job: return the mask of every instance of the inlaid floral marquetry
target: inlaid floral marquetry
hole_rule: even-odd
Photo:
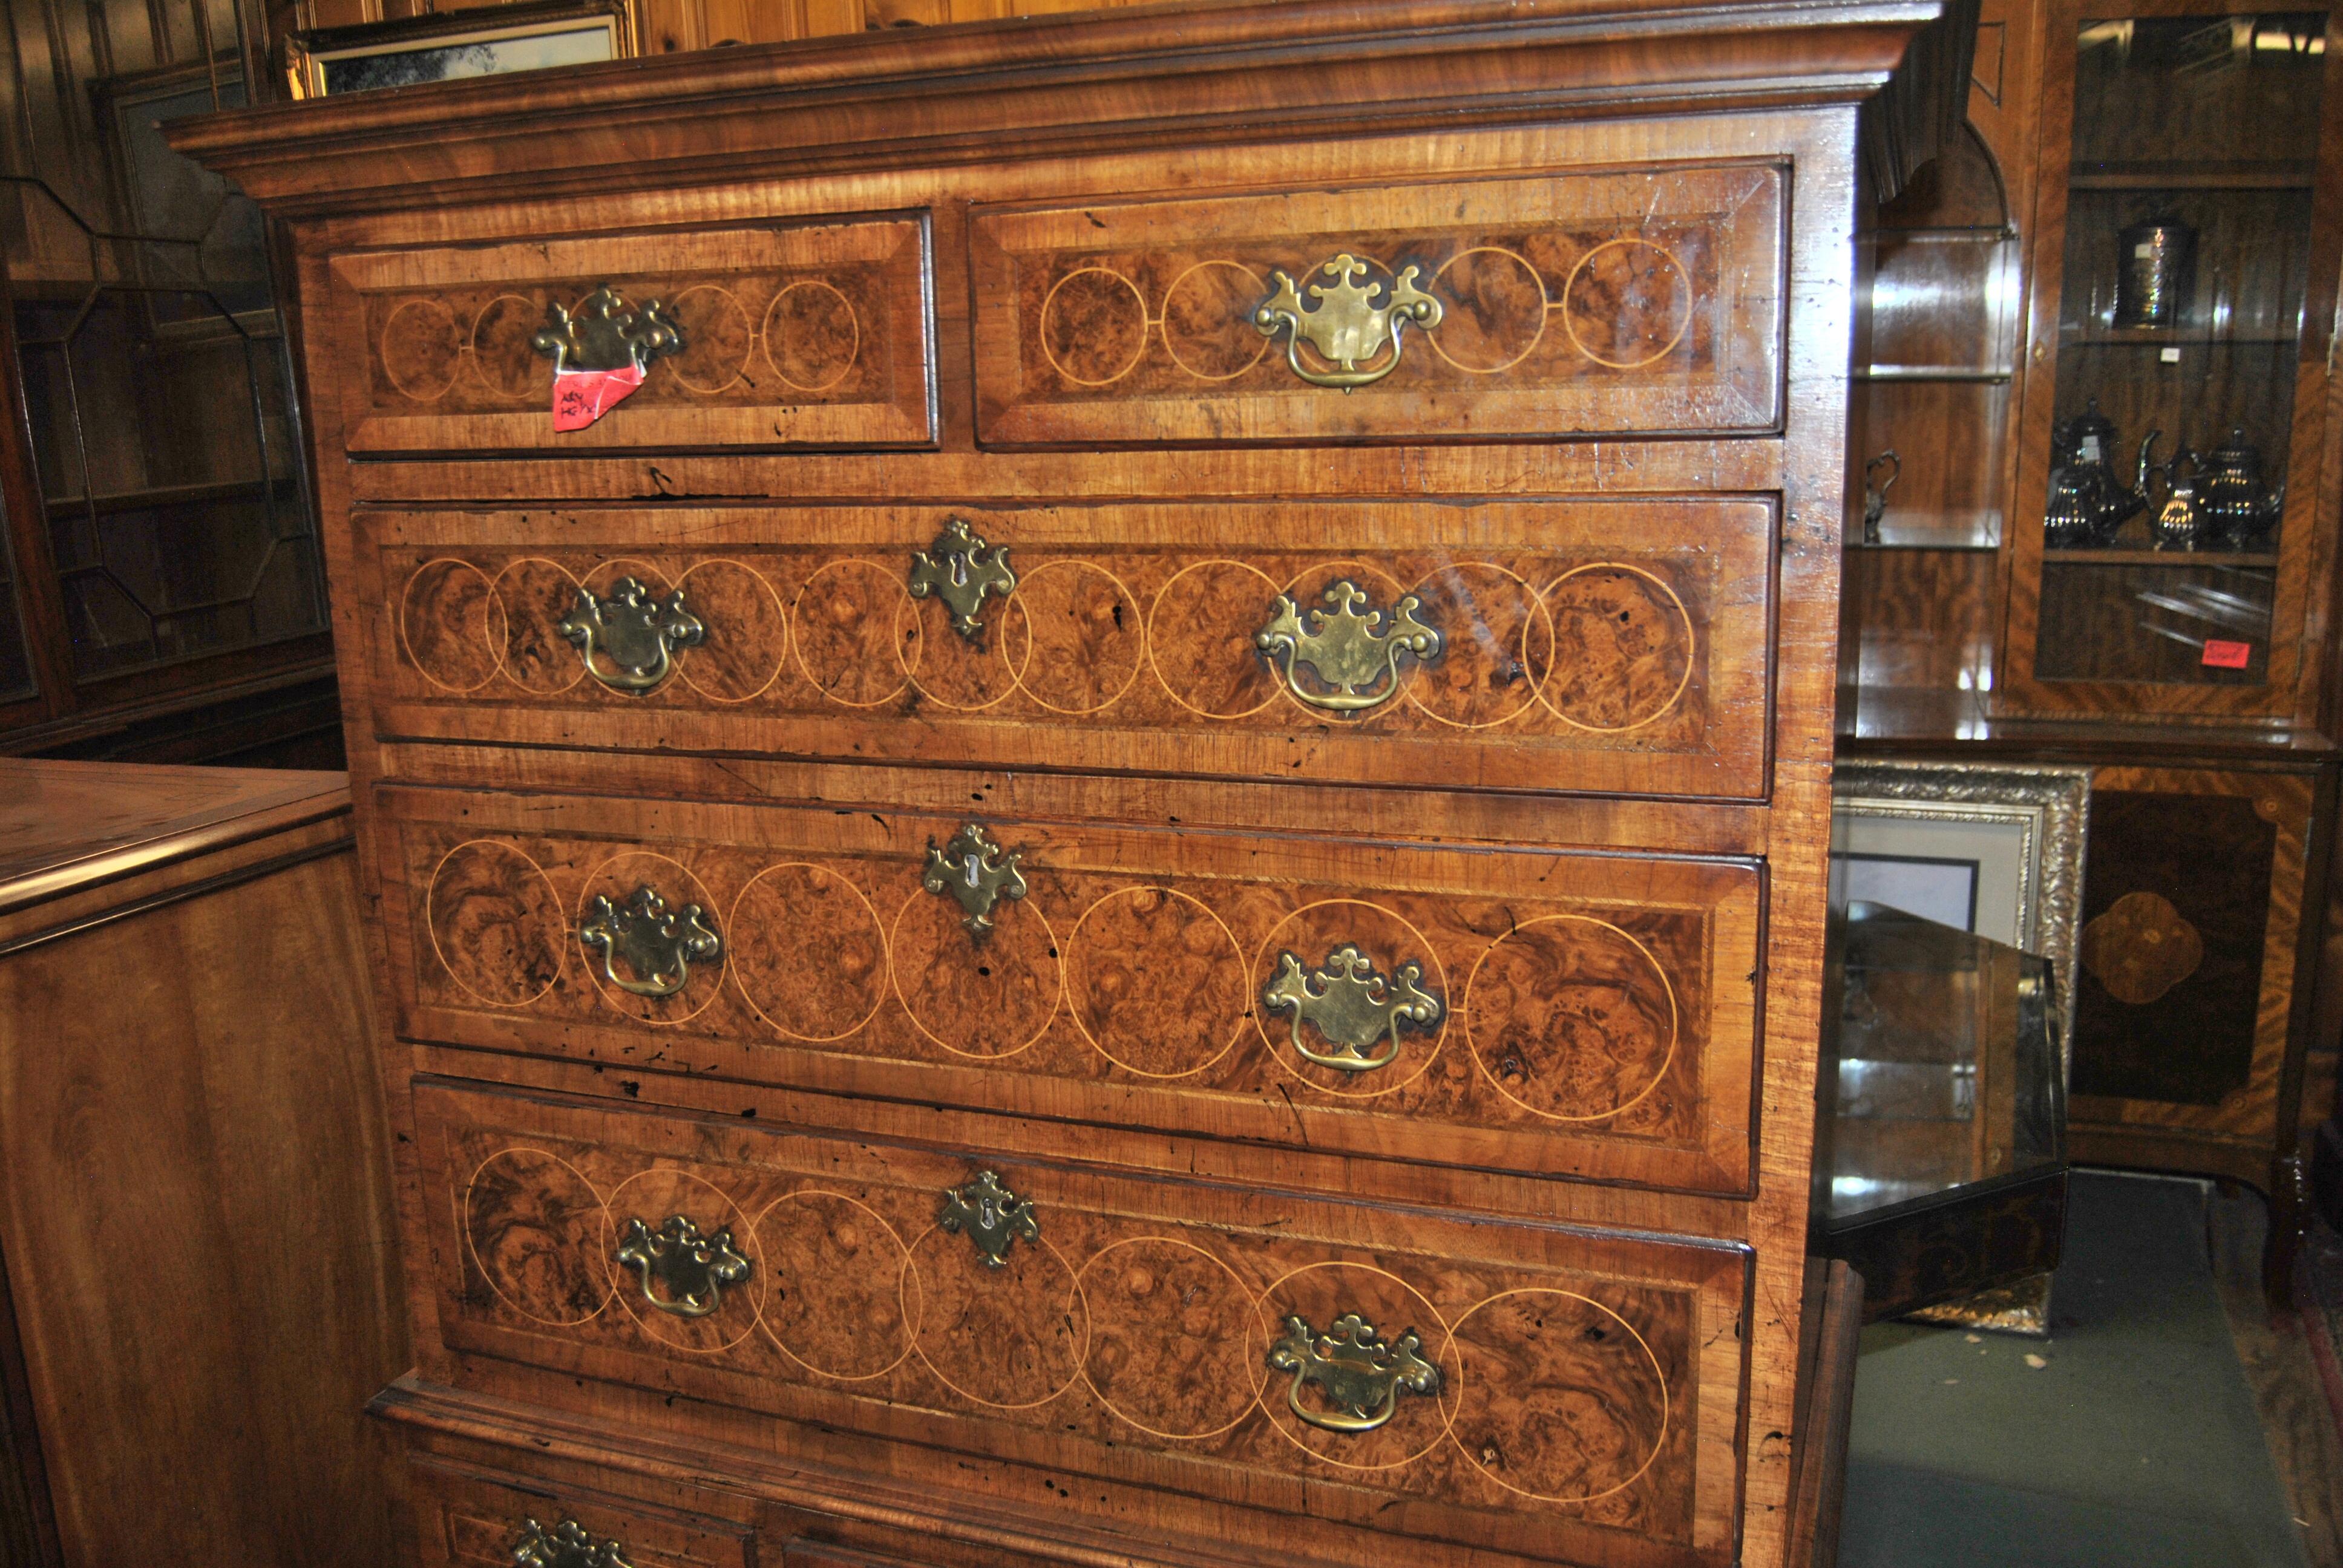
[[[364,371],[343,381],[350,447],[357,450],[453,449],[473,447],[885,441],[927,440],[930,359],[924,293],[925,226],[897,220],[337,256],[337,278],[353,292],[351,351]],[[588,318],[606,286],[624,300],[658,300],[663,343],[639,389],[590,429],[553,433],[548,407],[563,324]]]
[[[437,795],[399,794],[400,881],[412,939],[402,960],[418,1033],[595,1050],[600,1059],[675,1060],[771,1082],[897,1081],[922,1101],[1017,1108],[1045,1093],[1060,1113],[1313,1146],[1407,1147],[1413,1157],[1729,1191],[1745,1183],[1760,882],[1746,862],[1312,844],[789,808],[709,808],[689,843],[659,836],[656,808],[539,799],[520,829],[479,809],[448,819]],[[722,964],[693,962],[676,986],[617,985],[568,929],[649,883],[722,932]],[[933,890],[945,844],[1014,846],[1021,897],[990,903],[986,931],[972,937],[962,903]]]
[[[1742,166],[1664,168],[1386,188],[979,213],[973,223],[980,430],[995,441],[1423,437],[1772,428],[1781,417],[1779,341],[1784,309],[1783,179],[1777,168]]]
[[[770,510],[755,513],[397,516],[377,520],[389,697],[400,733],[463,739],[894,756],[900,759],[1367,781],[1762,797],[1774,508],[1756,500],[1493,502],[1470,508],[1376,503]],[[688,607],[694,635],[638,638],[614,659],[579,608],[617,603],[651,618]],[[649,548],[642,541],[681,527],[694,548]]]
[[[443,1084],[416,1091],[426,1182],[454,1200],[427,1205],[456,1226],[433,1251],[450,1347],[616,1377],[827,1425],[1110,1476],[1127,1450],[1179,1466],[1183,1485],[1209,1495],[1309,1483],[1317,1516],[1374,1520],[1406,1534],[1584,1561],[1598,1540],[1629,1536],[1704,1561],[1728,1556],[1731,1487],[1703,1484],[1704,1467],[1730,1463],[1741,1366],[1743,1258],[1736,1250],[1481,1222],[1425,1221],[1160,1180],[1085,1175],[1013,1161],[987,1175],[1042,1219],[996,1258],[953,1231],[938,1193],[965,1191],[974,1155],[805,1131],[769,1132]],[[684,1345],[670,1317],[625,1310],[634,1282],[610,1270],[605,1305],[581,1317],[566,1280],[608,1257],[605,1240],[631,1212],[629,1193],[651,1179],[691,1187],[736,1221],[738,1246],[771,1284],[741,1309],[748,1329]]]

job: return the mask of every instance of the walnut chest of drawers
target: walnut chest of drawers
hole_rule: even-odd
[[[819,1565],[1774,1563],[1783,1559],[1817,1042],[1859,116],[1936,6],[1302,2],[873,35],[313,103],[174,127],[287,223],[328,548],[394,1117],[418,1364],[377,1402],[405,1436],[406,1548],[418,1563]]]

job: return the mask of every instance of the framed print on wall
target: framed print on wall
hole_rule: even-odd
[[[564,0],[553,5],[495,5],[293,35],[287,41],[287,75],[293,97],[307,98],[632,57],[638,51],[638,34],[631,0]]]

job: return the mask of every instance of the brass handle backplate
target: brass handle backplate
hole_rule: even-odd
[[[1399,1056],[1402,1028],[1432,1029],[1445,1013],[1442,999],[1419,988],[1423,974],[1420,963],[1404,962],[1386,978],[1356,946],[1346,945],[1332,951],[1318,970],[1305,972],[1299,958],[1290,951],[1281,953],[1278,972],[1262,992],[1263,1008],[1269,1012],[1292,1011],[1294,1049],[1309,1061],[1344,1071],[1363,1072],[1386,1066]],[[1314,1050],[1304,1040],[1305,1023],[1335,1046],[1330,1052]],[[1379,1053],[1372,1050],[1379,1042],[1387,1042]]]
[[[930,893],[950,895],[963,910],[962,924],[973,939],[981,940],[993,930],[992,911],[1001,898],[1016,900],[1024,899],[1028,889],[1017,865],[1022,851],[1002,849],[978,823],[964,824],[944,847],[929,847],[921,884]]]
[[[947,1231],[965,1234],[992,1269],[1004,1268],[1011,1249],[1020,1239],[1031,1244],[1040,1241],[1040,1229],[1031,1201],[1016,1197],[991,1171],[986,1171],[960,1189],[948,1190],[937,1223]]]
[[[508,1560],[514,1568],[633,1568],[618,1542],[613,1539],[596,1543],[575,1519],[564,1519],[549,1533],[536,1519],[527,1519],[519,1540],[510,1549]]]
[[[939,598],[950,612],[952,628],[964,638],[976,639],[985,628],[976,615],[989,593],[1007,598],[1019,580],[1008,563],[1008,546],[992,547],[963,519],[951,518],[926,551],[914,551],[907,583],[908,591],[914,598]]]
[[[585,299],[575,317],[558,300],[548,304],[547,326],[533,336],[530,346],[539,355],[554,359],[556,375],[583,372],[646,371],[652,360],[685,347],[680,326],[669,316],[666,302],[654,299],[634,309],[618,291],[605,282]]]
[[[1397,367],[1401,358],[1403,328],[1410,323],[1429,330],[1439,326],[1443,312],[1439,299],[1415,287],[1422,268],[1412,265],[1400,268],[1377,300],[1377,286],[1365,283],[1371,265],[1345,252],[1303,274],[1314,280],[1301,287],[1282,269],[1272,272],[1277,287],[1254,311],[1254,327],[1266,337],[1286,332],[1289,366],[1303,381],[1348,392],[1381,380]],[[1306,342],[1322,365],[1306,365],[1299,350]]]
[[[599,951],[603,978],[625,991],[647,997],[667,997],[682,990],[689,979],[691,962],[720,962],[723,941],[696,902],[671,912],[658,891],[644,884],[621,908],[604,895],[596,895],[578,935],[588,951]],[[635,978],[623,978],[616,970],[622,958]]]
[[[1268,1367],[1292,1374],[1288,1402],[1294,1414],[1307,1423],[1336,1433],[1357,1433],[1375,1430],[1391,1421],[1402,1394],[1437,1395],[1443,1387],[1440,1369],[1420,1356],[1421,1341],[1413,1328],[1387,1344],[1370,1323],[1354,1312],[1336,1319],[1328,1333],[1318,1335],[1302,1316],[1288,1316],[1282,1335],[1267,1353]],[[1302,1399],[1305,1383],[1319,1388],[1337,1408],[1330,1411],[1312,1408]]]
[[[706,637],[706,625],[686,608],[680,587],[660,600],[639,580],[630,577],[619,580],[606,598],[580,586],[569,615],[558,625],[561,635],[578,648],[588,673],[608,689],[639,696],[658,687],[670,673],[674,650],[700,644]],[[608,668],[596,661],[598,653]]]
[[[1297,699],[1312,706],[1336,712],[1360,712],[1387,700],[1399,689],[1398,661],[1403,654],[1424,663],[1437,657],[1443,647],[1442,633],[1416,617],[1422,602],[1413,595],[1402,597],[1389,613],[1371,610],[1366,592],[1347,579],[1334,583],[1322,596],[1332,609],[1302,611],[1291,597],[1280,594],[1272,602],[1271,620],[1255,638],[1256,646],[1275,664],[1282,658],[1286,685]],[[1307,666],[1328,690],[1307,689],[1296,678],[1297,666]]]
[[[712,1315],[721,1305],[722,1287],[744,1282],[750,1271],[750,1261],[736,1250],[729,1226],[705,1235],[689,1217],[679,1214],[669,1217],[654,1233],[641,1218],[632,1219],[615,1255],[618,1263],[636,1271],[643,1299],[657,1311],[679,1317],[695,1319]]]

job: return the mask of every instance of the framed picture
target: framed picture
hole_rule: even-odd
[[[2071,1071],[2086,826],[2091,776],[2088,769],[1884,761],[1841,764],[1835,772],[1829,887],[1833,910],[1856,900],[1884,904],[2046,958],[2054,974],[2061,1071]],[[1913,1313],[1925,1322],[2041,1335],[2048,1332],[2050,1277],[2041,1273],[2006,1287]]]
[[[552,5],[495,5],[293,35],[287,41],[287,72],[293,97],[306,98],[631,57],[638,50],[632,0],[566,1]]]
[[[106,135],[126,233],[132,237],[116,244],[131,251],[125,271],[142,289],[147,323],[163,337],[271,335],[276,331],[265,221],[258,207],[224,179],[168,147],[161,127],[177,118],[246,106],[246,95],[240,68],[232,56],[101,79],[90,86],[97,119]]]

